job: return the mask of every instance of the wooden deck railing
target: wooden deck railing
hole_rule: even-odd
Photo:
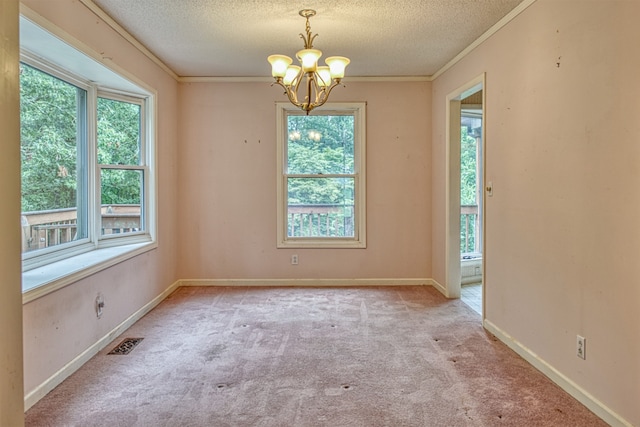
[[[69,208],[34,212],[26,212],[22,214],[22,252],[28,252],[70,242],[77,239],[77,208]],[[102,216],[101,231],[103,235],[132,232],[140,230],[140,205],[104,205],[101,210]]]
[[[316,204],[312,205],[288,205],[288,237],[354,237],[353,216],[353,205],[346,206],[342,205],[322,204]]]
[[[481,242],[479,238],[480,223],[479,218],[479,209],[478,205],[461,205],[461,222],[460,226],[461,230],[461,253],[481,253]]]

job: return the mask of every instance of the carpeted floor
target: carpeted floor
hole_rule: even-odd
[[[607,425],[483,329],[478,315],[459,300],[447,300],[432,287],[294,288],[247,288],[183,287],[178,290],[27,412],[26,426],[234,426],[582,426],[603,426]],[[145,338],[128,355],[107,355],[124,337]]]

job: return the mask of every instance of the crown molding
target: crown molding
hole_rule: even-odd
[[[91,0],[78,0],[108,25],[137,49],[162,69],[174,79],[178,80],[179,76],[170,68],[119,24]]]
[[[515,8],[468,46],[450,61],[446,64],[430,77],[430,81],[433,81],[460,61],[486,40],[505,26],[537,0],[524,0]]]
[[[258,76],[248,77],[240,77],[228,76],[224,77],[208,76],[203,76],[195,77],[183,76],[176,79],[181,83],[257,83],[273,83],[273,78],[271,77]],[[432,80],[429,76],[350,76],[343,79],[344,83],[355,82],[427,82]]]
[[[141,52],[165,71],[178,82],[183,83],[239,83],[272,82],[273,78],[258,76],[254,77],[212,76],[181,76],[177,74],[112,18],[91,0],[78,0]],[[348,81],[355,82],[431,82],[455,65],[486,40],[505,26],[537,0],[523,0],[516,8],[511,11],[435,73],[430,76],[352,76],[348,77]]]

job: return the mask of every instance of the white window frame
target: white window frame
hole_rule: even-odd
[[[147,143],[147,124],[149,120],[146,113],[146,108],[147,100],[144,98],[136,97],[100,90],[102,91],[98,91],[97,98],[101,98],[130,103],[140,106],[141,123],[140,134],[140,161],[138,165],[127,165],[101,164],[97,162],[97,150],[96,153],[96,189],[98,193],[96,200],[95,234],[100,241],[100,245],[104,247],[116,245],[121,245],[122,239],[127,238],[134,239],[133,235],[144,236],[148,235],[147,228],[149,221],[149,210],[146,206],[150,196],[147,183],[150,181],[150,173]],[[101,211],[101,171],[106,169],[117,170],[130,170],[142,172],[143,184],[141,199],[141,218],[142,230],[135,232],[129,232],[125,235],[113,234],[107,235],[103,235],[101,231],[101,222],[102,224]]]
[[[366,102],[360,102],[341,103],[343,102],[326,103],[312,111],[334,112],[344,115],[345,113],[352,114],[354,118],[354,176],[355,180],[354,197],[354,237],[288,237],[288,207],[287,184],[289,176],[287,169],[287,155],[288,139],[287,118],[290,113],[299,114],[300,109],[287,102],[276,102],[277,175],[277,248],[366,248]]]
[[[77,155],[84,155],[87,168],[87,194],[88,238],[23,254],[23,303],[33,300],[113,265],[157,247],[156,126],[156,92],[135,78],[120,70],[116,71],[96,59],[96,55],[76,40],[71,38],[27,8],[23,8],[21,19],[21,61],[39,70],[52,75],[87,91],[86,149]],[[101,236],[101,222],[100,169],[106,166],[97,164],[97,140],[96,119],[98,97],[136,103],[141,106],[140,153],[140,164],[133,166],[109,165],[119,169],[133,169],[142,171],[143,177],[141,212],[143,231]]]

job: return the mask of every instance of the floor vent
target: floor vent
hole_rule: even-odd
[[[131,352],[144,338],[126,338],[124,340],[108,353],[109,354],[125,355]]]

